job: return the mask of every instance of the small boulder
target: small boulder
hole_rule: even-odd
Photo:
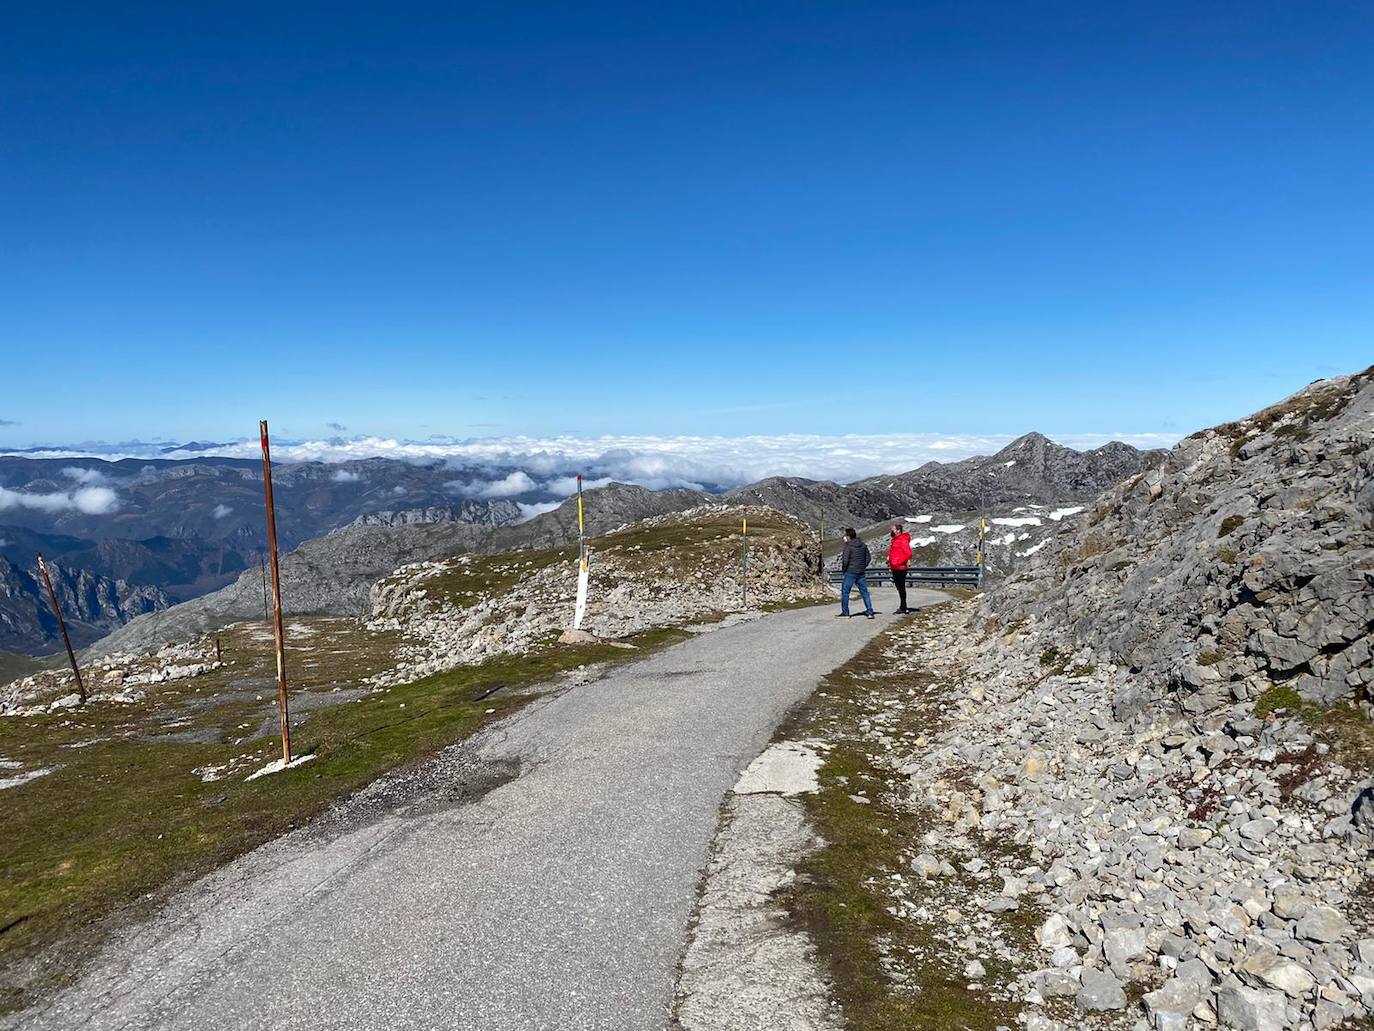
[[[911,860],[912,869],[924,879],[940,875],[942,862],[927,853],[921,853]]]
[[[1280,886],[1275,892],[1272,910],[1275,916],[1285,920],[1297,920],[1303,917],[1311,907],[1311,902],[1301,890],[1291,885]]]
[[[1123,966],[1131,960],[1143,955],[1146,950],[1146,935],[1144,930],[1139,928],[1118,928],[1106,932],[1103,941],[1103,951],[1108,963],[1114,967]]]
[[[1220,1024],[1244,1031],[1283,1031],[1286,1025],[1285,1008],[1286,1000],[1283,993],[1244,986],[1233,982],[1222,986],[1217,995],[1217,1016]]]
[[[1179,832],[1178,841],[1178,848],[1192,850],[1199,848],[1210,840],[1213,835],[1211,830],[1204,828],[1184,828]]]
[[[1083,1009],[1093,1011],[1104,1011],[1125,1009],[1127,999],[1121,981],[1111,972],[1085,966],[1081,976],[1081,986],[1075,997],[1076,1004]]]
[[[559,643],[564,644],[593,644],[598,643],[598,638],[587,631],[568,628],[559,636]]]
[[[1073,939],[1073,934],[1064,916],[1056,913],[1050,915],[1036,932],[1036,938],[1041,948],[1051,952],[1071,944]]]
[[[1350,925],[1343,915],[1330,906],[1314,906],[1298,921],[1296,931],[1297,937],[1310,941],[1325,943],[1338,942],[1350,933]]]
[[[1274,955],[1259,955],[1250,957],[1240,966],[1240,973],[1249,980],[1269,988],[1277,989],[1294,998],[1305,996],[1315,985],[1315,980],[1309,972],[1293,960]]]

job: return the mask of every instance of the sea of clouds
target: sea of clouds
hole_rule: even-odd
[[[515,497],[541,491],[564,496],[575,490],[574,472],[581,472],[588,487],[615,480],[657,489],[673,487],[730,488],[771,476],[791,476],[842,482],[911,470],[931,460],[946,462],[995,453],[1015,438],[1010,435],[909,433],[831,436],[797,434],[732,437],[574,436],[539,437],[519,436],[468,439],[436,438],[418,441],[366,436],[321,440],[273,441],[273,461],[337,463],[379,457],[426,464],[442,463],[465,470],[466,479],[452,481],[453,492],[474,497]],[[27,454],[33,457],[169,459],[207,457],[259,458],[259,443],[253,438],[185,452],[163,443],[82,444],[0,454]],[[1178,436],[1158,433],[1074,434],[1055,436],[1059,443],[1084,450],[1117,440],[1145,448],[1170,446]],[[66,495],[69,506],[100,503],[94,478]],[[332,478],[350,483],[361,474],[341,469]],[[6,494],[0,494],[0,511],[6,506]]]

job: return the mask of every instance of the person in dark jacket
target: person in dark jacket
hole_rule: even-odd
[[[849,603],[851,589],[856,586],[865,605],[864,615],[870,619],[876,617],[868,590],[865,572],[871,559],[870,551],[853,528],[848,527],[843,530],[845,542],[841,556],[841,570],[843,574],[841,605],[841,611],[838,615],[846,618],[850,616]]]
[[[900,523],[893,523],[890,530],[891,542],[889,546],[887,558],[894,585],[899,595],[899,607],[895,614],[905,614],[911,611],[907,605],[906,582],[907,572],[912,556],[911,539]]]

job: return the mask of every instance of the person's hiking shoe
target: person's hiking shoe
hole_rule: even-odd
[[[842,613],[836,613],[836,618],[850,618],[850,614],[841,612]]]
[[[875,618],[876,612],[870,611],[865,613],[866,618],[871,619]]]

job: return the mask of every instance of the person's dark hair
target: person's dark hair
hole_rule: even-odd
[[[857,536],[856,530],[851,527],[845,527],[842,532],[847,539],[855,539]]]

